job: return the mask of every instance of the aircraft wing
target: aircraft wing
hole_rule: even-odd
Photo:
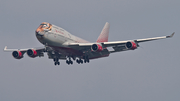
[[[68,46],[75,49],[80,50],[84,51],[83,50],[87,51],[85,50],[89,50],[91,49],[93,44],[98,44],[102,46],[104,48],[111,47],[115,50],[114,51],[110,51],[111,53],[116,52],[130,50],[134,50],[132,49],[128,49],[127,44],[129,42],[136,44],[137,48],[139,46],[138,43],[143,42],[151,41],[156,40],[168,38],[174,37],[172,36],[176,33],[172,33],[170,36],[166,36],[156,37],[151,38],[137,39],[133,40],[119,41],[108,42],[96,43],[68,43]]]
[[[26,52],[28,55],[29,56],[33,58],[37,56],[39,56],[40,57],[45,55],[42,53],[46,51],[46,48],[34,48],[20,49],[7,49],[7,46],[5,46],[4,51],[7,52],[12,52],[13,57],[17,59],[19,59],[23,58],[23,56]]]
[[[156,37],[151,38],[139,39],[133,40],[121,41],[107,42],[105,42],[103,43],[104,47],[109,47],[113,46],[126,44],[127,42],[132,41],[133,41],[138,44],[138,43],[143,42],[156,40],[168,38],[174,37],[172,36],[176,33],[174,31],[170,36],[166,36]]]
[[[43,47],[36,48],[32,48],[20,49],[7,49],[7,46],[5,46],[4,51],[7,52],[18,51],[25,52],[30,49],[33,49],[37,51],[44,51],[46,49]]]

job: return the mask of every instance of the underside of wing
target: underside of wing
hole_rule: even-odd
[[[174,37],[172,36],[176,33],[172,33],[171,35],[167,36],[155,37],[151,38],[139,39],[133,40],[121,41],[107,42],[102,43],[102,46],[105,47],[111,47],[115,50],[114,51],[110,51],[111,53],[116,52],[124,51],[129,50],[133,50],[137,48],[138,46],[139,48],[139,43],[144,42],[156,40],[169,38]]]
[[[33,58],[39,56],[39,57],[44,56],[43,51],[44,53],[46,49],[44,48],[34,48],[20,49],[7,49],[7,46],[5,46],[4,51],[7,52],[12,52],[12,56],[17,59],[19,59],[23,58],[25,53],[27,53],[28,56]]]

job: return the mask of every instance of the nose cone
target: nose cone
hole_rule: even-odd
[[[40,36],[44,35],[45,30],[46,31],[51,31],[52,27],[52,25],[46,22],[44,22],[40,24],[40,26],[36,29],[35,33],[37,34],[35,35],[42,35]]]
[[[40,31],[36,31],[36,35],[39,36],[43,36],[44,34],[44,32]]]
[[[40,25],[36,30],[35,32],[36,36],[42,36],[45,35],[41,33],[43,32],[42,25]]]

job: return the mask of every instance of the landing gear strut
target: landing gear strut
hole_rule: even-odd
[[[84,63],[87,63],[85,62],[89,63],[89,59],[88,56],[84,56],[83,59],[84,57]]]
[[[54,65],[60,65],[59,59],[57,58],[52,59],[54,60]]]

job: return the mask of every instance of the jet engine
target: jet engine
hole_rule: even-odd
[[[37,51],[33,49],[29,49],[28,51],[27,49],[27,54],[29,57],[36,58],[34,57],[38,56]]]
[[[14,51],[13,50],[12,55],[15,59],[19,59],[23,58],[23,55],[21,51]]]
[[[132,49],[133,50],[137,48],[137,44],[135,42],[131,41],[130,41],[126,43],[126,46],[128,49]]]
[[[91,46],[91,50],[95,52],[101,52],[103,49],[104,48],[100,45],[98,44],[94,44]]]

